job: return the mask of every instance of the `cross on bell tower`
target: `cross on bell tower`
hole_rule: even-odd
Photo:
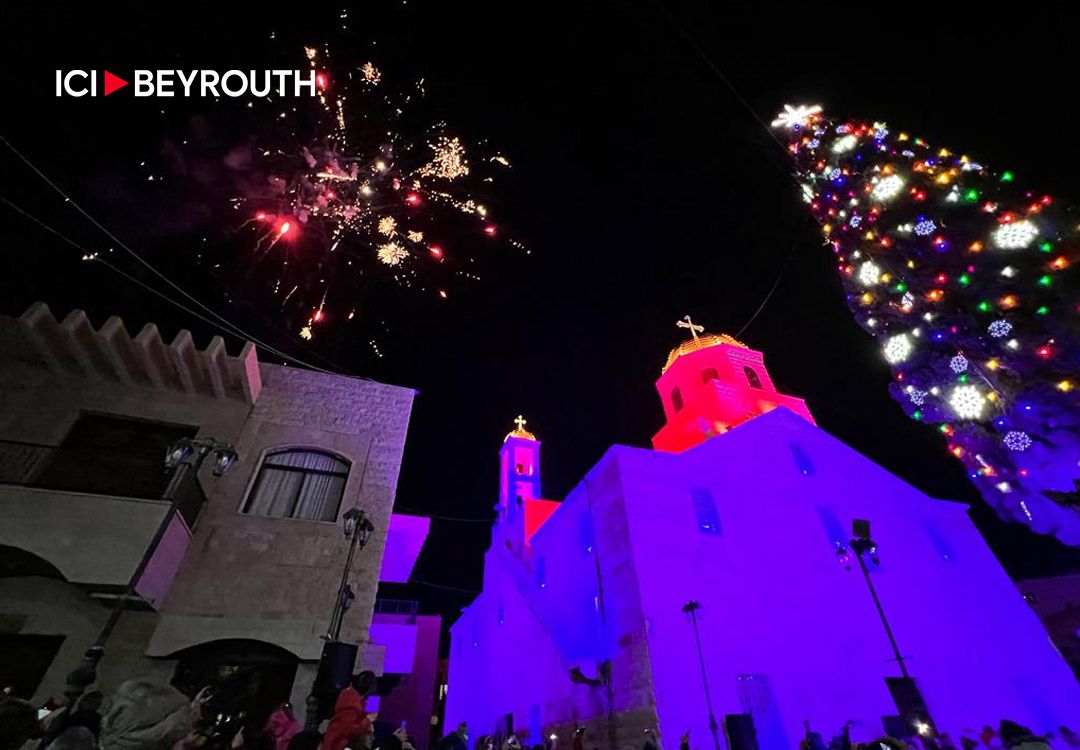
[[[698,324],[694,324],[690,316],[686,315],[675,324],[680,328],[688,329],[696,342],[699,338],[698,334],[704,332],[704,327]]]

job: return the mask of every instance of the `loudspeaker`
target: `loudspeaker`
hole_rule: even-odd
[[[759,750],[752,715],[744,713],[739,714],[726,714],[723,721],[723,728],[727,746],[731,750]]]
[[[328,718],[332,715],[334,704],[338,695],[349,683],[352,677],[358,651],[357,644],[328,641],[324,645],[312,691],[319,698],[320,710],[320,718]]]

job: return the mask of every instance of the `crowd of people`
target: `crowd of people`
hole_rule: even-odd
[[[266,721],[253,725],[240,719],[207,714],[206,705],[212,696],[208,687],[190,698],[174,687],[146,679],[130,679],[107,697],[97,690],[84,693],[73,706],[49,704],[39,708],[5,690],[0,696],[0,750],[415,750],[404,726],[379,736],[368,711],[367,698],[375,692],[376,678],[371,672],[361,672],[339,693],[328,721],[321,722],[322,730],[304,728],[287,702],[278,706]],[[849,723],[829,741],[807,728],[799,750],[1052,750],[1080,750],[1080,736],[1063,725],[1058,731],[1041,737],[1015,722],[1003,720],[996,728],[988,725],[955,738],[945,733],[915,732],[903,737],[884,736],[870,743],[852,743]],[[519,738],[512,734],[505,737],[481,736],[473,745],[473,750],[524,750]],[[434,750],[471,750],[464,722],[440,741]],[[647,731],[643,750],[660,750],[654,735]],[[583,728],[573,734],[573,750],[584,750]],[[679,750],[692,750],[688,733],[681,738]],[[554,741],[536,746],[533,750],[554,750]]]
[[[800,743],[800,750],[1052,750],[1080,750],[1080,736],[1065,726],[1061,726],[1057,732],[1039,736],[1026,727],[1010,720],[1002,720],[996,728],[985,724],[981,730],[968,729],[957,738],[945,732],[938,734],[932,732],[928,724],[918,723],[923,732],[913,731],[896,736],[884,736],[869,743],[852,743],[850,736],[851,723],[845,724],[841,731],[827,743],[819,733],[811,731],[807,724],[805,736]],[[687,745],[680,750],[689,750]]]
[[[339,694],[329,721],[324,723],[324,731],[305,730],[288,703],[279,704],[266,721],[254,725],[243,718],[224,717],[205,710],[212,694],[209,687],[190,698],[172,686],[146,679],[133,679],[123,683],[108,697],[97,691],[85,692],[72,707],[49,702],[41,708],[14,696],[9,688],[0,695],[0,750],[347,750],[415,750],[403,727],[382,738],[377,738],[367,708],[367,697],[375,691],[376,677],[370,672],[362,672]]]

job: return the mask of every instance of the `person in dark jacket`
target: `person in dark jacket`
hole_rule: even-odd
[[[468,739],[467,726],[466,722],[461,722],[454,731],[441,739],[438,745],[438,750],[468,750]]]
[[[1004,720],[1000,722],[999,732],[1003,746],[1011,750],[1050,750],[1049,745],[1044,738],[1035,736],[1028,728],[1008,720]]]

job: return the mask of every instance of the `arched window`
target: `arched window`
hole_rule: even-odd
[[[681,391],[677,387],[671,390],[671,400],[674,412],[677,412],[681,410],[684,405]]]
[[[286,449],[269,452],[264,458],[255,481],[243,507],[243,513],[282,518],[292,518],[333,522],[337,518],[350,466],[349,462],[331,453],[310,449]]]
[[[744,366],[743,370],[748,383],[751,388],[760,389],[763,387],[758,373],[752,368],[748,366]]]
[[[712,380],[718,380],[719,378],[717,370],[714,368],[708,368],[703,370],[701,374],[701,378],[703,383],[708,383]]]

